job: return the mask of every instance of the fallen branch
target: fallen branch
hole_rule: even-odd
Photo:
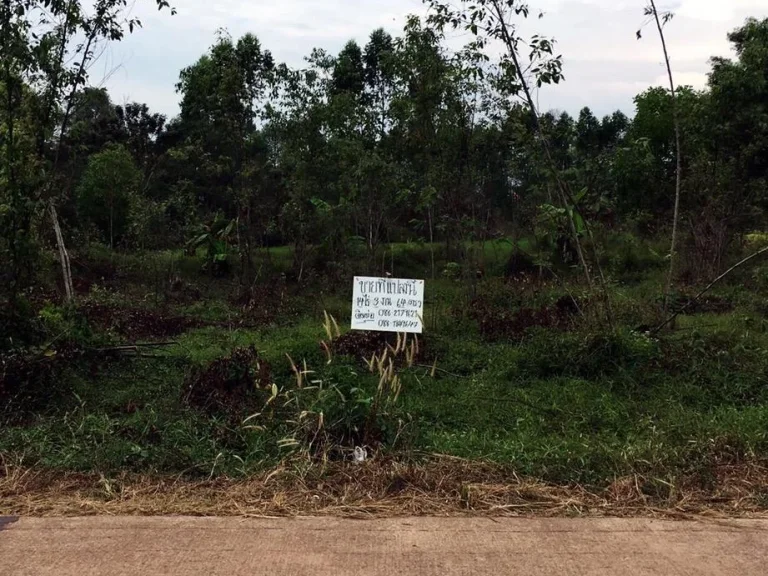
[[[176,345],[180,343],[177,341],[169,341],[165,342],[140,343],[132,344],[127,344],[110,347],[89,349],[92,351],[97,352],[110,352],[126,350],[134,350],[138,348],[143,348],[162,347]]]
[[[740,267],[744,264],[768,251],[768,245],[743,259],[717,277],[684,306],[680,309],[671,315],[651,332],[651,335],[655,335],[678,316],[687,310],[692,305],[695,303],[717,283],[736,269]]]
[[[89,352],[105,354],[122,354],[127,355],[134,354],[138,357],[160,358],[161,356],[146,354],[140,350],[144,348],[157,348],[175,345],[179,343],[175,341],[170,341],[166,342],[144,343],[134,344],[130,344],[99,348],[93,348],[88,350]]]

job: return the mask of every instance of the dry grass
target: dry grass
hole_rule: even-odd
[[[521,478],[495,465],[436,456],[417,465],[385,460],[359,464],[339,463],[318,466],[294,461],[259,477],[244,480],[220,479],[194,482],[177,478],[148,477],[125,474],[113,479],[91,474],[59,473],[5,465],[0,477],[0,515],[55,516],[108,514],[121,515],[274,516],[309,515],[347,517],[386,517],[419,515],[450,516],[646,516],[681,518],[724,517],[768,517],[768,469],[755,463],[718,468],[708,490],[701,489],[700,482],[690,478],[670,487],[666,498],[648,496],[642,488],[648,480],[638,477],[618,478],[608,489],[598,492],[579,486],[556,486]]]

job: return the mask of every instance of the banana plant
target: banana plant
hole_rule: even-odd
[[[229,264],[228,257],[237,227],[237,219],[227,219],[217,215],[212,222],[203,224],[196,235],[186,243],[187,254],[194,254],[198,248],[205,246],[207,250],[207,263],[213,271],[225,271]]]

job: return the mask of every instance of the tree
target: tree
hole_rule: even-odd
[[[366,97],[369,101],[370,117],[373,125],[368,128],[376,135],[379,140],[383,140],[391,125],[391,115],[390,110],[395,86],[396,62],[395,50],[392,37],[382,29],[377,29],[371,34],[363,55],[366,92]]]
[[[4,270],[0,276],[3,280],[3,287],[14,300],[19,291],[30,284],[33,278],[38,246],[34,233],[35,229],[35,215],[39,207],[39,188],[43,183],[43,162],[36,154],[35,130],[36,126],[34,100],[29,87],[23,84],[9,85],[0,81],[0,106],[5,104],[5,110],[12,110],[11,115],[6,115],[0,127],[0,203],[0,262]]]
[[[125,135],[125,144],[142,172],[142,181],[141,190],[145,193],[149,191],[153,177],[163,151],[162,138],[165,128],[166,118],[163,114],[151,113],[147,105],[134,102],[123,106],[116,106],[115,111]]]
[[[706,270],[710,277],[721,271],[725,262],[725,255],[732,241],[754,227],[762,225],[768,198],[768,110],[764,104],[768,99],[768,20],[748,19],[743,26],[728,35],[736,53],[737,59],[713,58],[709,81],[709,94],[703,100],[698,120],[699,129],[695,143],[697,154],[692,163],[688,194],[691,198],[691,209],[696,211],[693,241],[700,270]]]
[[[542,127],[539,112],[533,98],[532,86],[539,87],[545,84],[558,83],[562,80],[562,58],[554,53],[554,41],[535,34],[526,42],[517,33],[515,18],[527,18],[530,11],[529,4],[520,0],[462,0],[458,8],[441,0],[424,0],[433,11],[428,18],[429,22],[439,29],[449,26],[466,30],[475,36],[477,47],[483,48],[491,41],[501,42],[505,49],[499,59],[498,65],[503,93],[510,97],[522,96],[527,106],[537,133],[540,146],[543,152],[563,209],[567,214],[578,216],[588,235],[593,236],[586,220],[580,214],[577,200],[562,176],[552,155],[547,136]],[[586,281],[591,289],[593,284],[589,268],[580,239],[580,235],[575,218],[568,216],[569,226]],[[613,322],[606,280],[595,252],[594,264],[598,271],[608,322]],[[528,47],[529,61],[526,65],[522,58],[521,49],[524,45]],[[591,244],[596,251],[594,240]]]
[[[61,141],[61,147],[59,152],[57,185],[62,189],[56,200],[57,209],[64,225],[69,228],[77,225],[75,189],[86,168],[89,158],[111,144],[124,144],[126,140],[126,132],[106,89],[98,88],[84,87],[75,98],[70,117],[69,127]]]
[[[98,229],[109,244],[110,248],[114,248],[116,242],[122,238],[128,227],[131,196],[137,193],[141,180],[141,173],[134,163],[132,156],[123,146],[113,145],[90,157],[85,172],[78,188],[78,205],[81,214]]]
[[[69,259],[55,206],[56,193],[62,147],[79,90],[87,81],[89,66],[97,55],[99,42],[120,41],[127,29],[131,32],[142,23],[135,18],[127,19],[121,14],[128,4],[128,0],[98,0],[88,4],[79,0],[57,1],[18,0],[14,2],[4,2],[0,8],[0,80],[5,88],[5,97],[0,106],[0,121],[5,127],[3,171],[6,175],[9,201],[7,211],[13,224],[11,246],[29,245],[33,215],[39,213],[43,207],[50,213],[57,240],[67,300],[72,300],[73,296]],[[29,154],[20,147],[23,140],[17,137],[21,111],[33,107],[35,122],[32,131],[42,172],[22,176],[17,163]],[[18,259],[25,257],[13,247],[10,252],[12,270],[18,270]],[[169,8],[168,0],[154,0],[159,8]],[[15,291],[19,286],[19,277],[11,281]]]
[[[257,185],[262,180],[249,177],[269,169],[257,131],[257,122],[261,114],[261,102],[273,82],[274,62],[270,52],[262,49],[259,40],[252,34],[245,35],[235,43],[227,34],[221,33],[215,45],[193,65],[181,71],[177,90],[182,94],[180,124],[179,129],[186,137],[185,144],[192,156],[200,159],[194,170],[198,195],[211,210],[222,210],[226,216],[237,220],[239,229],[241,264],[241,281],[245,284],[252,280],[251,254],[255,233],[253,226],[254,201],[259,192]]]
[[[616,176],[618,183],[617,201],[624,215],[640,211],[650,214],[662,214],[672,219],[674,206],[676,179],[676,154],[673,103],[669,90],[659,87],[653,87],[635,96],[635,115],[627,133],[623,147],[616,155],[620,165]],[[676,107],[681,129],[681,144],[689,149],[697,147],[695,142],[701,130],[700,121],[701,117],[702,95],[688,87],[676,87]]]
[[[331,94],[336,95],[344,93],[354,97],[361,97],[365,86],[366,75],[363,62],[363,55],[360,47],[353,39],[347,43],[339,54],[334,64],[333,73],[331,83]]]
[[[677,236],[678,228],[682,173],[682,154],[680,140],[680,125],[677,105],[675,85],[668,51],[663,29],[673,16],[671,12],[660,14],[654,0],[649,0],[649,4],[645,10],[646,16],[652,16],[656,24],[662,47],[669,81],[672,104],[673,123],[675,134],[676,164],[676,176],[674,209],[668,274],[664,294],[663,314],[667,312],[674,273],[674,268],[676,257]],[[641,33],[638,32],[638,39]]]

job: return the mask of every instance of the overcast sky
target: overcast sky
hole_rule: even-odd
[[[144,27],[120,43],[112,45],[91,71],[92,84],[107,86],[116,104],[134,100],[148,103],[151,109],[172,116],[178,113],[179,98],[174,89],[180,69],[196,61],[214,41],[217,29],[226,28],[234,38],[250,31],[257,35],[265,48],[272,52],[276,61],[299,67],[314,46],[336,53],[352,37],[364,46],[371,31],[382,26],[394,35],[401,33],[407,14],[426,14],[420,0],[171,0],[179,14],[157,13],[153,0],[137,0],[132,13],[143,21]],[[524,31],[554,36],[564,59],[565,84],[543,89],[539,95],[540,108],[565,110],[574,114],[587,105],[600,115],[619,109],[633,114],[632,97],[649,86],[666,83],[661,49],[654,27],[646,26],[642,40],[637,42],[635,32],[644,21],[643,8],[646,0],[529,0],[533,11],[545,10],[544,19],[531,18]],[[665,29],[677,82],[703,88],[711,55],[731,56],[726,33],[742,24],[747,16],[768,17],[768,0],[660,0],[658,10],[673,10],[676,16]],[[451,44],[461,44],[461,38],[452,38]]]

